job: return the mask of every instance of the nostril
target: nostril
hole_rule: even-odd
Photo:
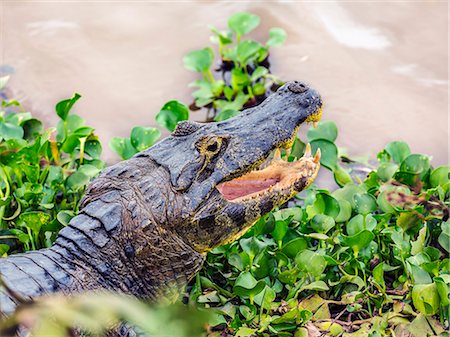
[[[307,91],[308,90],[308,86],[306,84],[296,81],[294,81],[288,85],[288,88],[291,92],[296,93],[303,93]]]

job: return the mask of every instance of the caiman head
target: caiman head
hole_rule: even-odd
[[[284,85],[261,104],[225,121],[214,123],[200,123],[185,121],[178,124],[172,135],[134,158],[149,157],[168,173],[164,196],[157,199],[164,199],[161,212],[154,210],[152,214],[162,214],[162,219],[156,219],[157,222],[165,221],[164,227],[174,232],[198,252],[204,253],[219,245],[233,241],[243,234],[260,217],[280,205],[311,184],[319,170],[320,151],[313,156],[308,145],[303,157],[293,162],[288,162],[279,158],[280,148],[290,148],[295,138],[300,124],[304,122],[315,122],[320,119],[322,110],[322,101],[319,93],[302,82],[294,81]]]

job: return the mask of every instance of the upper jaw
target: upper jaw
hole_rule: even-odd
[[[276,195],[281,195],[287,198],[291,197],[310,184],[315,178],[318,172],[320,165],[320,148],[313,157],[308,143],[304,156],[297,160],[292,162],[288,162],[281,159],[280,150],[276,149],[272,160],[261,169],[251,171],[237,178],[219,183],[216,188],[227,202],[234,203],[245,203],[266,198],[272,198]],[[273,205],[274,207],[279,205]]]

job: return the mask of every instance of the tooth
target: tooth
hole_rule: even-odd
[[[313,160],[316,164],[320,162],[321,154],[320,148],[318,148]]]
[[[274,159],[276,160],[280,160],[281,158],[281,152],[279,148],[276,148],[274,154]]]
[[[291,148],[286,148],[288,149],[285,149],[286,156],[286,160],[287,160],[291,153]]]
[[[311,157],[311,147],[309,142],[306,146],[305,150],[304,157],[308,158]]]

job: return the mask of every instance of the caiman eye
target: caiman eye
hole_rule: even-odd
[[[209,153],[210,152],[216,153],[218,149],[219,145],[218,146],[218,142],[215,142],[215,143],[208,145],[206,149]]]
[[[219,137],[215,136],[213,137],[205,138],[200,141],[197,146],[198,149],[200,153],[210,158],[217,154],[220,150],[222,146],[223,142],[223,141],[222,137]]]

